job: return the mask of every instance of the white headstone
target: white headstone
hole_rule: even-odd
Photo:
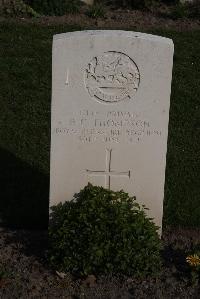
[[[83,31],[78,32],[55,35],[53,43],[53,84],[52,107],[51,171],[50,194],[50,206],[72,199],[74,194],[90,182],[95,185],[100,185],[117,191],[122,189],[131,195],[135,195],[140,204],[145,204],[150,210],[149,215],[155,219],[155,223],[161,227],[162,223],[162,217],[164,190],[170,96],[173,58],[173,43],[170,39],[136,32],[116,31]]]

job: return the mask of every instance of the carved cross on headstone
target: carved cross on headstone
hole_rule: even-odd
[[[112,149],[106,149],[106,167],[104,171],[94,170],[86,170],[87,174],[93,176],[104,176],[105,178],[105,187],[106,189],[110,189],[111,181],[111,177],[126,177],[130,179],[130,169],[129,171],[121,172],[113,171],[111,170],[112,154]]]

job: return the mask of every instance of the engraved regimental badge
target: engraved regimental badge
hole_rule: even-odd
[[[125,54],[119,52],[109,51],[100,56],[94,57],[89,63],[85,73],[85,85],[91,97],[95,97],[98,101],[106,103],[113,103],[132,98],[137,90],[139,86],[140,80],[140,75],[139,70],[136,64],[130,57]]]

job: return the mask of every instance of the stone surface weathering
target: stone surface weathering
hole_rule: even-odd
[[[100,185],[117,191],[122,189],[135,196],[140,204],[144,204],[149,208],[148,215],[154,218],[156,224],[161,227],[162,221],[167,143],[171,82],[173,59],[173,42],[169,39],[142,33],[121,31],[84,31],[55,35],[53,43],[53,77],[52,100],[52,117],[50,205],[72,199],[74,194],[90,182],[95,185]]]

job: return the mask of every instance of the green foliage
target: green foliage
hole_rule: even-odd
[[[149,7],[149,5],[161,4],[163,3],[167,5],[174,5],[179,3],[181,1],[179,0],[114,0],[108,1],[104,0],[104,2],[111,3],[115,5],[117,5],[121,7],[128,7],[136,9],[139,8],[144,8]]]
[[[16,0],[12,1],[8,1],[3,4],[2,5],[0,9],[1,14],[5,15],[14,16],[25,16],[38,17],[39,15],[33,8],[28,5],[23,2],[25,1],[19,0]]]
[[[170,8],[163,16],[174,19],[174,20],[186,18],[195,19],[200,19],[200,1],[198,0],[195,1],[190,3],[185,2],[187,3],[175,2]]]
[[[143,9],[148,10],[152,7],[159,3],[161,1],[157,0],[116,0],[111,2],[115,3],[114,4],[120,7],[124,7],[134,9]]]
[[[160,254],[160,240],[157,232],[157,228],[151,220],[146,215],[143,207],[141,208],[135,200],[123,191],[115,192],[89,184],[70,202],[66,202],[53,207],[51,217],[49,232],[49,237],[50,247],[49,251],[50,261],[53,266],[61,271],[67,271],[84,275],[104,273],[121,273],[127,275],[133,275],[137,277],[143,277],[150,274],[155,275],[158,271],[161,265]]]
[[[9,275],[9,274],[6,270],[4,266],[0,264],[0,280],[3,279],[7,278]]]
[[[104,17],[105,13],[105,10],[103,5],[98,3],[95,4],[89,7],[86,13],[89,17],[93,18]]]
[[[200,20],[200,0],[196,0],[196,1],[187,4],[188,13],[188,17],[191,18]]]
[[[188,13],[187,6],[180,3],[177,4],[173,7],[171,12],[170,15],[171,18],[177,20],[175,19],[184,18],[188,17]]]
[[[48,15],[63,15],[67,13],[74,13],[78,12],[81,4],[81,1],[79,0],[26,0],[27,3],[35,10],[41,14]]]
[[[171,5],[177,4],[181,1],[179,0],[161,0],[161,2],[166,3],[164,4]]]

